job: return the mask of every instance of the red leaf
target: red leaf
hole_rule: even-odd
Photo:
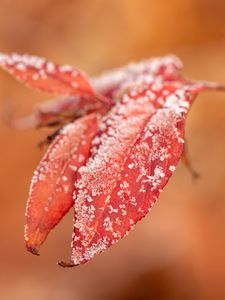
[[[29,87],[40,90],[46,92],[57,94],[66,95],[96,95],[91,85],[85,75],[76,69],[70,66],[66,65],[60,66],[51,62],[47,61],[46,59],[34,56],[28,55],[23,55],[13,54],[9,55],[5,54],[0,54],[0,66],[11,74],[17,79]]]
[[[101,130],[94,140],[95,146],[92,150],[92,155],[85,165],[79,169],[77,183],[76,181],[75,217],[72,260],[75,265],[85,262],[117,241],[122,237],[132,228],[134,224],[146,214],[158,196],[160,191],[169,179],[181,155],[183,147],[184,123],[184,116],[193,97],[189,95],[185,88],[159,84],[143,90],[139,87],[132,90],[128,95],[124,95],[122,102],[117,104],[111,112],[100,125]]]
[[[85,163],[90,151],[91,141],[97,130],[98,120],[97,116],[92,114],[78,120],[64,127],[50,146],[48,150],[34,174],[31,185],[29,198],[26,212],[27,222],[25,230],[25,236],[27,249],[35,254],[37,254],[39,248],[46,238],[51,229],[58,223],[71,207],[73,203],[74,182],[76,177],[76,170]]]
[[[132,63],[121,68],[110,71],[105,72],[101,75],[96,77],[91,80],[92,84],[99,93],[104,95],[108,97],[115,97],[118,91],[123,90],[131,85],[136,84],[148,84],[160,82],[171,81],[183,81],[180,71],[182,67],[182,63],[176,56],[172,55],[168,55],[168,56],[152,58],[136,63]]]
[[[96,97],[69,96],[64,98],[47,101],[40,105],[34,113],[28,116],[18,119],[12,121],[12,126],[18,129],[30,128],[47,126],[56,125],[62,125],[69,122],[74,120],[86,114],[89,114],[93,112],[97,112],[100,114],[104,114],[109,110],[110,106],[104,104],[96,99]]]

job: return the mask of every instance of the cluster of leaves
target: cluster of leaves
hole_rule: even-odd
[[[225,88],[217,84],[191,81],[183,78],[180,72],[182,65],[179,59],[174,56],[169,56],[147,60],[118,69],[89,80],[83,73],[68,65],[59,66],[42,58],[26,55],[11,54],[13,55],[0,54],[0,66],[28,87],[64,96],[65,97],[42,104],[34,114],[18,122],[17,126],[31,127],[56,126],[57,130],[46,153],[35,171],[32,179],[26,213],[25,239],[27,249],[37,255],[40,247],[53,227],[57,225],[70,208],[74,206],[74,230],[72,238],[72,250],[71,263],[60,262],[61,266],[71,266],[83,264],[125,236],[139,220],[143,218],[151,208],[174,171],[183,151],[185,118],[194,99],[199,92],[213,89],[217,90]]]

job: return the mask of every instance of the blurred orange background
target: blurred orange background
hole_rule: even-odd
[[[72,269],[62,269],[56,265],[56,261],[69,258],[73,215],[72,210],[49,237],[42,249],[40,257],[34,257],[25,251],[23,239],[24,210],[31,176],[34,169],[44,152],[35,146],[46,133],[33,130],[17,131],[8,128],[1,120],[0,193],[0,225],[1,244],[0,249],[0,298],[5,300],[14,299],[32,299],[101,300],[105,299],[132,300],[155,299],[153,300],[225,299],[225,158],[225,93],[207,93],[198,98],[189,115],[187,122],[187,136],[189,151],[193,165],[202,176],[195,183],[181,162],[178,169],[149,215],[122,241],[94,259],[88,264]],[[0,50],[6,52],[30,53],[46,57],[59,63],[68,63],[86,71],[90,75],[140,59],[172,53],[177,55],[184,61],[184,72],[189,78],[219,81],[225,83],[225,1],[221,0],[110,0],[77,0],[73,1],[61,0],[24,0],[18,1],[0,0]],[[49,98],[49,95],[31,91],[21,86],[6,74],[0,72],[0,107],[3,116],[9,107],[14,107],[18,116],[28,114],[36,104]]]

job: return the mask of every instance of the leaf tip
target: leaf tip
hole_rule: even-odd
[[[69,262],[61,261],[56,264],[59,265],[61,267],[65,268],[69,268],[77,266],[79,264],[75,264],[71,261]]]
[[[40,249],[30,246],[26,245],[26,247],[27,251],[34,255],[39,256],[40,255],[39,250]]]

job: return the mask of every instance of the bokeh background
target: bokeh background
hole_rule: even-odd
[[[200,96],[194,105],[187,121],[187,139],[192,163],[201,176],[198,181],[194,181],[181,162],[173,177],[149,215],[122,241],[87,264],[73,269],[62,269],[56,265],[57,260],[66,259],[70,256],[70,242],[73,216],[71,211],[49,237],[42,249],[40,257],[34,257],[25,251],[23,238],[24,211],[31,174],[44,152],[35,146],[47,133],[33,130],[17,131],[8,128],[3,121],[5,115],[12,107],[17,116],[31,112],[34,105],[49,98],[49,95],[31,91],[21,86],[6,74],[0,72],[0,108],[1,112],[0,143],[0,235],[1,239],[0,252],[0,298],[7,300],[11,299],[98,300],[108,299],[129,300],[143,300],[147,299],[162,300],[197,300],[225,299],[225,93],[207,93]],[[134,60],[171,53],[177,54],[184,61],[184,73],[191,78],[220,81],[225,83],[225,0],[219,0],[79,0],[0,0],[0,50],[8,52],[30,53],[47,57],[56,62],[72,64],[92,75],[108,69],[122,65]]]

